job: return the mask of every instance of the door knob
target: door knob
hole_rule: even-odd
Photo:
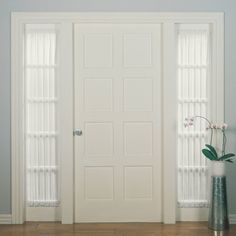
[[[80,129],[76,129],[73,131],[73,135],[76,136],[82,136],[82,130]]]

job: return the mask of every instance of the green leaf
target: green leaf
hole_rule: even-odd
[[[209,148],[210,150],[214,155],[218,160],[218,156],[217,153],[215,149],[212,145],[206,144],[205,146]]]
[[[206,149],[202,149],[202,153],[209,159],[212,160],[217,160],[217,156],[216,158],[215,156],[210,150]]]
[[[233,160],[231,159],[227,159],[226,162],[234,163],[233,162]]]
[[[235,154],[231,153],[227,153],[229,154],[226,154],[219,158],[220,161],[226,160],[230,158],[235,156]]]

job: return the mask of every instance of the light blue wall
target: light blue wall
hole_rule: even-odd
[[[230,128],[228,132],[228,146],[229,150],[236,153],[236,63],[236,29],[235,25],[236,19],[236,0],[39,0],[0,0],[0,214],[6,214],[11,212],[10,175],[10,13],[14,11],[202,11],[206,12],[211,11],[216,11],[225,12],[225,121],[229,124]],[[236,214],[236,164],[227,167],[228,177],[229,212]]]

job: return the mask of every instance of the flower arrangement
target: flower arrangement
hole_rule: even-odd
[[[187,127],[193,126],[196,119],[202,119],[206,121],[208,125],[205,129],[210,130],[211,134],[210,135],[210,144],[205,144],[206,148],[203,148],[202,151],[205,157],[212,161],[224,161],[231,162],[231,163],[235,160],[232,158],[236,155],[233,153],[225,153],[226,145],[227,140],[225,132],[228,126],[227,124],[215,124],[211,122],[206,118],[202,116],[192,116],[194,117],[186,118],[185,119],[184,126]],[[219,155],[216,150],[212,144],[213,137],[214,131],[220,131],[223,137],[221,153]]]

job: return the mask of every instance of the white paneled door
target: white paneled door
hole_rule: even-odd
[[[162,108],[161,89],[161,24],[122,24],[84,23],[75,25],[74,39],[75,97],[75,128],[81,129],[82,134],[75,136],[75,222],[135,222],[150,221],[157,222],[161,221],[162,210],[161,205],[161,185],[162,181],[161,164],[161,112]]]

